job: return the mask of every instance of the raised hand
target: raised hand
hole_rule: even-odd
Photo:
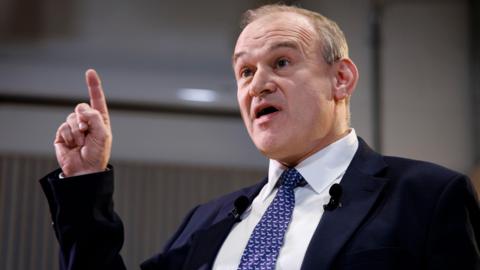
[[[64,175],[68,177],[78,175],[105,171],[110,157],[112,138],[109,115],[107,106],[100,79],[95,70],[89,69],[86,73],[86,82],[88,87],[90,99],[90,104],[82,103],[78,104],[75,109],[60,126],[57,131],[54,143],[57,159]]]

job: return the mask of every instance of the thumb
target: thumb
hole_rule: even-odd
[[[90,99],[90,107],[100,112],[105,122],[109,124],[109,115],[105,97],[101,83],[100,79],[97,73],[94,69],[90,69],[86,71],[86,82],[88,87]]]

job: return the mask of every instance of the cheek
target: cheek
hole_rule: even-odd
[[[243,94],[241,90],[238,90],[237,93],[237,100],[240,110],[242,113],[243,115],[243,110],[245,109],[246,105],[246,98],[244,94]]]
[[[326,124],[325,122],[328,122],[333,108],[331,102],[327,99],[329,98],[317,92],[311,92],[309,93],[305,93],[302,97],[298,97],[294,110],[296,111],[295,115],[296,120],[304,126],[303,128],[307,128],[310,129],[316,126]]]
[[[240,91],[238,91],[237,94],[237,99],[241,115],[246,125],[248,126],[249,119],[249,115],[251,100],[248,95],[244,94]]]

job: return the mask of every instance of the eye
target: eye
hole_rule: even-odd
[[[289,65],[290,63],[289,59],[281,58],[276,61],[275,66],[277,68],[283,68]]]
[[[250,77],[253,73],[253,71],[249,68],[244,68],[242,69],[241,69],[240,73],[240,77],[245,78]]]

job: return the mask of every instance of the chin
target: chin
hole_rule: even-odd
[[[259,138],[253,139],[255,145],[258,150],[265,156],[271,159],[275,159],[276,160],[281,159],[283,153],[285,152],[287,144],[283,143],[281,139],[276,136],[272,136],[266,137],[264,136]]]

